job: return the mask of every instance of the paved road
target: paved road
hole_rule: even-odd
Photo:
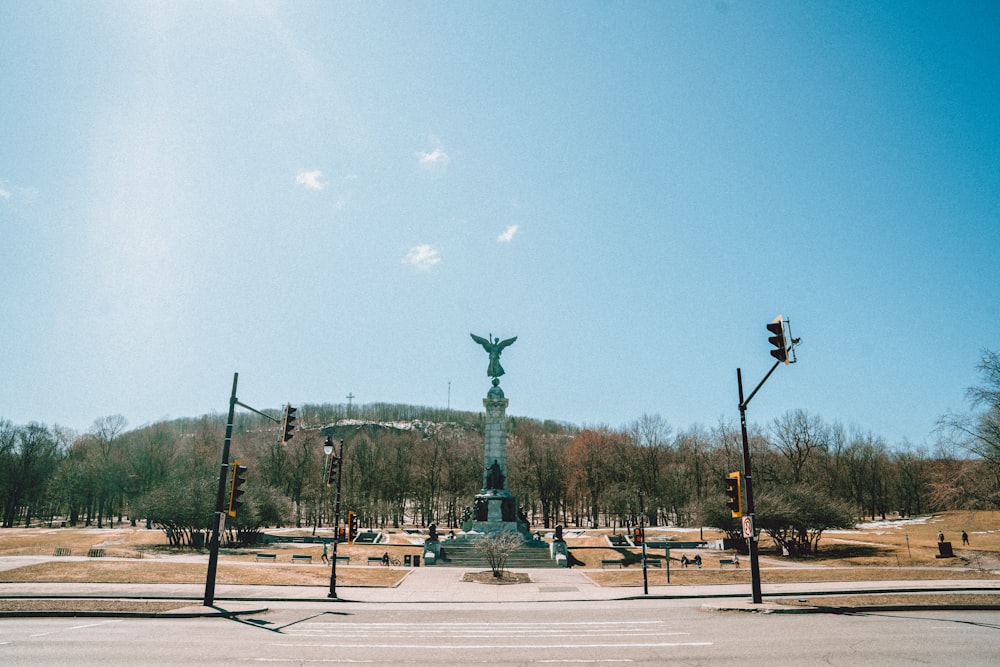
[[[995,665],[1000,643],[1000,612],[934,612],[849,615],[776,615],[705,611],[696,600],[598,600],[554,603],[336,603],[333,611],[323,611],[313,602],[278,602],[266,613],[239,619],[122,619],[24,618],[0,620],[0,664],[19,666],[66,664],[76,667],[145,664],[168,665],[303,665],[326,664],[412,665],[616,665],[713,664],[768,665],[903,665],[926,664]]]
[[[747,614],[717,611],[719,607],[765,609],[776,606],[768,597],[877,588],[889,590],[943,587],[1000,589],[1000,581],[882,582],[764,585],[764,605],[751,604],[749,585],[696,586],[651,586],[648,600],[640,587],[602,588],[593,584],[582,570],[531,570],[532,584],[497,586],[461,582],[462,570],[443,568],[412,569],[398,588],[340,588],[341,601],[327,600],[325,588],[292,586],[218,586],[217,606],[230,609],[267,608],[262,612],[235,618],[153,619],[125,618],[0,618],[0,665],[159,665],[322,664],[417,665],[660,665],[664,664],[825,665],[996,664],[1000,639],[1000,612],[922,612],[840,615]],[[204,585],[3,584],[0,595],[187,598],[195,610],[213,611],[199,606]]]

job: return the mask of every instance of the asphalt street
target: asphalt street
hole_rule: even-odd
[[[947,590],[1000,590],[1000,581],[968,580],[763,584],[764,603],[752,604],[749,584],[701,586],[653,585],[646,596],[641,587],[599,587],[581,570],[530,570],[531,584],[491,585],[462,581],[463,569],[415,568],[395,588],[339,588],[339,599],[329,600],[325,586],[217,586],[215,607],[201,607],[204,584],[147,584],[13,583],[0,586],[1,597],[172,599],[188,601],[173,617],[89,617],[83,614],[44,618],[0,617],[0,665],[178,665],[289,664],[456,665],[615,664],[632,665],[693,664],[812,665],[996,664],[1000,637],[1000,611],[955,612],[942,610],[885,613],[809,614],[777,603],[775,598],[868,591]]]
[[[279,602],[262,612],[233,618],[0,618],[0,664],[29,667],[67,663],[76,667],[147,664],[166,665],[307,665],[322,664],[415,665],[599,665],[730,664],[753,665],[900,665],[933,664],[996,665],[1000,612],[918,612],[838,615],[730,613],[703,608],[696,599],[679,600],[601,600],[542,603],[517,602],[411,603],[333,603],[324,610],[312,602]]]

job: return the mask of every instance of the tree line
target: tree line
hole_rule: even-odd
[[[380,403],[360,406],[306,405],[299,409],[299,426],[290,442],[283,444],[277,426],[259,415],[238,413],[234,426],[232,457],[248,467],[245,503],[227,524],[230,542],[249,541],[266,526],[331,527],[335,502],[322,445],[327,433],[346,444],[342,469],[342,514],[354,510],[363,526],[384,528],[415,524],[457,528],[463,511],[483,484],[483,414]],[[941,417],[935,450],[888,443],[876,434],[795,409],[766,424],[749,426],[758,525],[791,553],[813,552],[823,530],[865,517],[882,518],[951,509],[1000,507],[1000,358],[987,351],[980,362],[983,384],[969,389],[970,413]],[[32,524],[110,526],[126,521],[163,529],[174,545],[191,544],[210,527],[219,475],[224,418],[216,415],[166,421],[128,430],[123,416],[100,417],[85,434],[34,423],[18,426],[0,418],[0,492],[4,527]],[[646,525],[718,526],[736,536],[738,529],[725,507],[723,478],[743,466],[740,427],[734,420],[676,431],[662,416],[643,415],[624,427],[578,427],[565,423],[508,417],[508,484],[534,526],[627,527],[641,521]]]

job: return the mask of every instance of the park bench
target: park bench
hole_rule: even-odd
[[[739,568],[739,561],[732,558],[725,558],[720,560],[720,568],[726,565],[732,565],[737,568]]]
[[[303,563],[312,563],[312,556],[307,554],[293,554],[291,558],[292,562],[294,563],[298,562]]]
[[[91,548],[88,552],[88,557],[97,558],[101,558],[105,556],[105,550],[102,548]]]
[[[57,556],[71,556],[71,549],[64,547],[56,547],[54,555]]]
[[[336,562],[340,563],[349,564],[350,560],[350,556],[343,555],[340,555],[336,556]]]
[[[368,556],[367,561],[368,565],[383,565],[383,560],[381,556]]]
[[[623,560],[617,559],[602,559],[601,564],[602,568],[612,565],[616,565],[620,567],[620,568],[624,566]]]
[[[256,561],[265,561],[276,562],[276,554],[270,553],[256,553]]]
[[[662,563],[661,559],[657,558],[646,558],[645,560],[647,567],[655,567],[659,568],[662,567]]]

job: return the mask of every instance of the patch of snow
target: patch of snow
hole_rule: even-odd
[[[881,528],[887,528],[893,530],[897,530],[916,524],[935,523],[935,516],[917,516],[909,519],[887,519],[884,521],[866,521],[855,525],[853,529],[849,530],[826,530],[822,532],[827,535],[833,535],[849,533],[853,533],[859,530],[868,530],[875,531],[875,535],[885,535],[892,531],[878,530]]]

